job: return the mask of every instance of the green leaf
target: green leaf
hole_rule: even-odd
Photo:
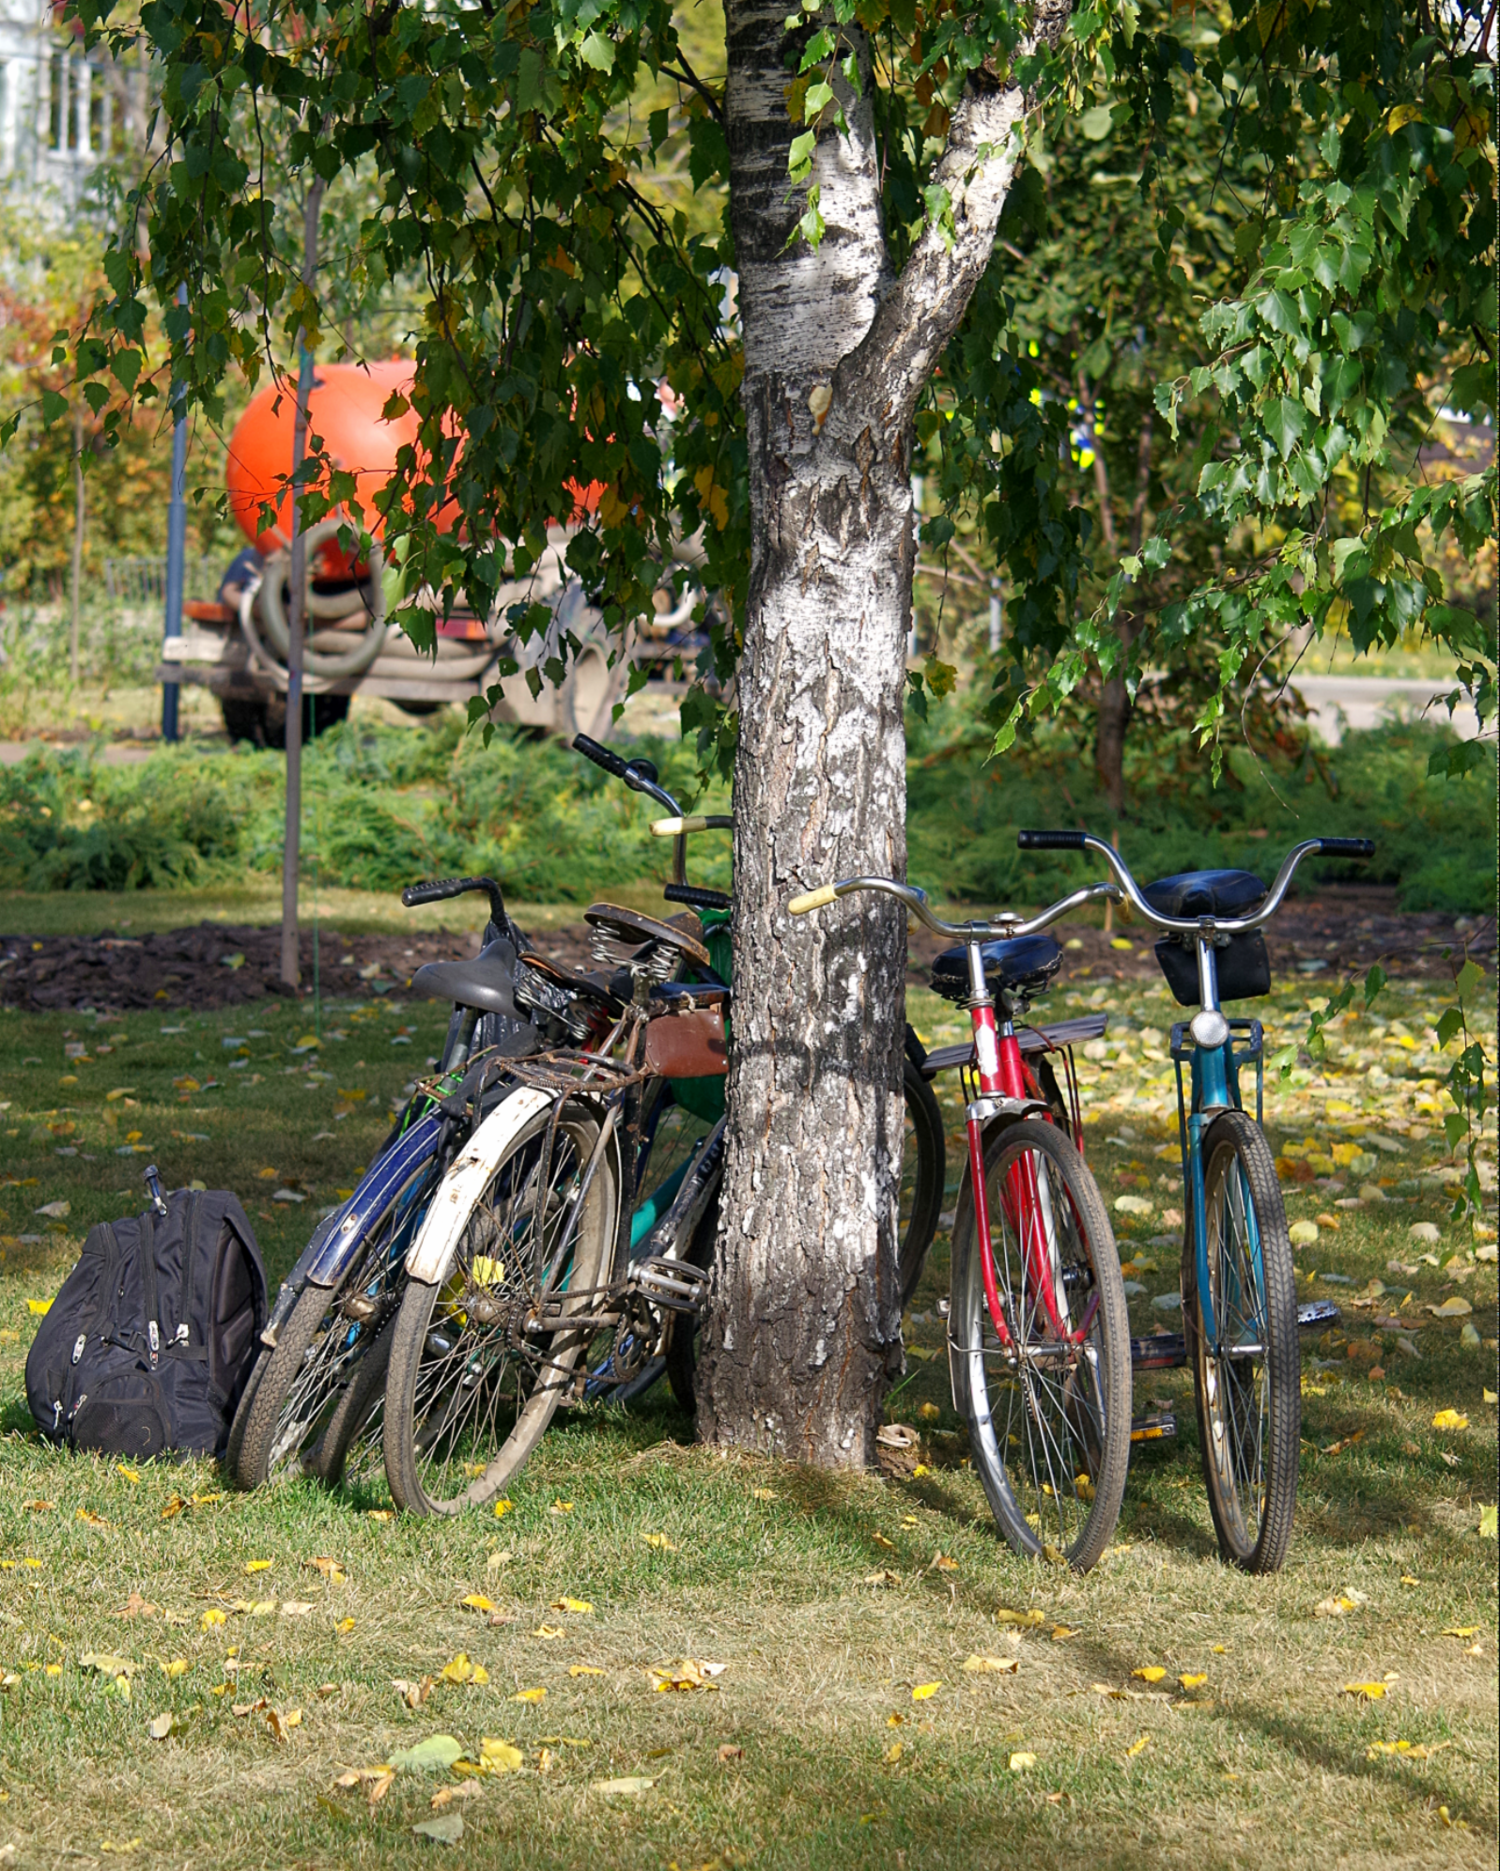
[[[67,398],[52,389],[44,389],[41,396],[41,413],[43,422],[49,425],[66,417],[68,413]]]
[[[426,1738],[409,1749],[390,1755],[389,1765],[401,1772],[422,1773],[446,1772],[463,1755],[464,1749],[453,1736],[445,1734],[436,1734]]]
[[[816,132],[808,129],[795,137],[790,145],[788,163],[789,173],[793,180],[803,180],[810,174],[812,157],[816,142]]]
[[[1111,132],[1113,117],[1112,108],[1108,105],[1098,105],[1085,112],[1080,121],[1084,135],[1091,141],[1102,141]]]
[[[1455,978],[1456,989],[1461,999],[1467,1001],[1471,999],[1482,985],[1485,978],[1483,969],[1472,959],[1466,959]]]
[[[1307,413],[1301,403],[1285,396],[1268,400],[1262,415],[1264,425],[1278,449],[1283,460],[1287,459],[1296,443],[1306,431]]]
[[[1462,1011],[1456,1007],[1449,1007],[1444,1010],[1440,1016],[1435,1029],[1440,1047],[1445,1046],[1464,1028],[1464,1017]]]
[[[415,1836],[443,1844],[452,1845],[458,1843],[464,1835],[464,1823],[461,1813],[454,1811],[447,1811],[413,1824],[412,1831]]]
[[[1370,1007],[1387,982],[1388,976],[1380,964],[1376,963],[1368,971],[1364,985],[1365,1007]]]
[[[607,73],[613,69],[616,53],[613,41],[599,31],[589,32],[579,48],[581,58],[591,69]]]

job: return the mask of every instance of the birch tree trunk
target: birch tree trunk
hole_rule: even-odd
[[[812,166],[827,234],[818,247],[788,241],[804,208],[803,190],[789,191],[786,8],[777,0],[729,0],[726,113],[740,306],[754,543],[739,683],[740,735],[735,773],[735,1036],[729,1088],[731,1116],[714,1299],[699,1366],[699,1429],[704,1438],[833,1467],[870,1463],[881,1398],[902,1361],[895,1253],[903,1121],[900,1075],[906,938],[903,915],[891,900],[857,895],[806,921],[789,919],[783,905],[792,892],[857,872],[904,876],[905,750],[902,707],[913,568],[911,437],[915,402],[988,261],[1027,102],[1015,87],[981,76],[958,105],[935,181],[950,191],[954,226],[925,232],[898,279],[886,254],[868,76],[859,99],[843,95],[849,135],[823,129]],[[1069,0],[1043,0],[1044,27],[1055,40],[1068,18]],[[856,27],[848,36],[867,75],[869,51]]]

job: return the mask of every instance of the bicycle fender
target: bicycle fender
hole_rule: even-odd
[[[555,1102],[552,1094],[530,1087],[521,1087],[511,1092],[478,1128],[451,1165],[432,1201],[405,1263],[410,1280],[432,1285],[443,1277],[474,1208],[503,1157],[523,1128]]]
[[[303,1283],[333,1289],[339,1284],[353,1257],[361,1250],[368,1229],[384,1215],[392,1199],[436,1149],[444,1122],[440,1114],[432,1113],[418,1121],[378,1158],[361,1180],[354,1193],[334,1217],[304,1275]]]

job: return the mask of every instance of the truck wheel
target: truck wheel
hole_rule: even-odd
[[[347,717],[350,703],[349,696],[323,693],[310,697],[313,736],[322,734]],[[286,743],[286,714],[285,697],[278,692],[261,704],[264,714],[264,737],[260,744],[273,749],[284,750]]]
[[[247,741],[258,747],[266,746],[266,705],[264,701],[222,696],[220,704],[225,727],[231,742]]]

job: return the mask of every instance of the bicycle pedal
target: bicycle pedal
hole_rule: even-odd
[[[690,1263],[663,1256],[652,1256],[633,1264],[626,1286],[627,1295],[641,1295],[663,1309],[698,1315],[706,1306],[710,1285],[710,1274]]]
[[[1342,1316],[1340,1307],[1331,1300],[1322,1299],[1298,1304],[1298,1330],[1315,1330],[1324,1329],[1341,1323]]]
[[[1169,1439],[1175,1439],[1177,1432],[1177,1423],[1174,1413],[1162,1413],[1133,1420],[1130,1438],[1132,1443]]]
[[[1131,1340],[1132,1368],[1139,1371],[1179,1368],[1187,1363],[1186,1343],[1184,1334],[1165,1333]]]

